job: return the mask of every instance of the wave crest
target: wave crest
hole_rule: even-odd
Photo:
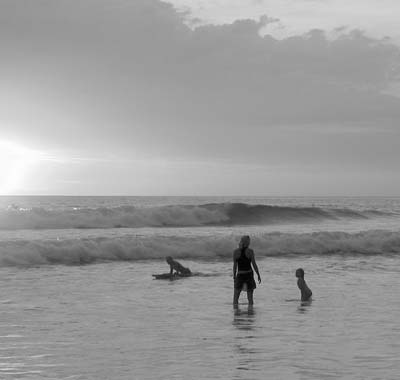
[[[59,240],[5,241],[0,242],[0,266],[30,266],[50,264],[78,265],[104,261],[117,261],[161,259],[169,255],[177,258],[192,259],[211,258],[228,259],[232,256],[232,251],[237,245],[237,241],[232,235],[208,237],[201,236],[189,237],[167,236],[136,236],[130,235],[117,238],[94,238]],[[281,233],[277,232],[262,234],[252,237],[252,247],[256,250],[257,257],[299,255],[323,255],[338,254],[347,255],[356,254],[365,255],[400,254],[400,232],[376,230],[377,231],[366,231],[352,234],[343,232],[320,232],[299,234]]]

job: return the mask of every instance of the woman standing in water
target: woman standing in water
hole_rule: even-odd
[[[257,274],[259,283],[261,283],[261,279],[253,250],[249,248],[250,242],[250,237],[247,234],[240,239],[239,248],[234,251],[233,256],[233,268],[234,288],[233,305],[237,307],[240,294],[243,289],[247,291],[248,304],[253,306],[253,292],[256,287],[256,284],[253,275],[252,266]]]

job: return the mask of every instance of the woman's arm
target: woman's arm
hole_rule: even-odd
[[[233,254],[233,277],[235,280],[236,276],[237,268],[237,264],[235,252]]]
[[[261,283],[261,278],[259,272],[258,266],[257,266],[255,258],[254,251],[252,251],[251,258],[251,262],[254,269],[258,277],[258,282]]]

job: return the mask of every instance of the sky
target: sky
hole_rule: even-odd
[[[69,195],[251,195],[265,196],[400,195],[398,164],[400,157],[400,30],[396,17],[400,12],[400,2],[392,0],[184,0],[174,0],[168,3],[155,0],[84,0],[77,2],[66,0],[1,0],[0,8],[0,194]]]

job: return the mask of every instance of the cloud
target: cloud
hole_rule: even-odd
[[[314,129],[304,130],[304,126],[311,124],[323,129],[325,125],[379,125],[380,130],[370,134],[369,145],[380,131],[392,128],[400,119],[400,100],[383,92],[399,79],[400,49],[388,40],[371,38],[356,30],[337,31],[334,39],[327,38],[324,30],[312,30],[308,33],[279,40],[267,35],[261,37],[259,30],[276,19],[264,17],[258,20],[238,20],[230,24],[201,26],[193,30],[184,24],[183,16],[169,4],[154,0],[115,1],[89,0],[77,3],[65,0],[27,2],[19,0],[3,0],[0,6],[0,41],[2,48],[2,85],[0,91],[2,123],[9,126],[3,133],[7,135],[28,137],[39,144],[107,152],[114,150],[129,155],[131,150],[141,157],[205,157],[265,160],[279,160],[283,150],[290,159],[296,140],[296,126],[302,126],[300,140],[316,139],[322,150],[330,141],[314,134]],[[307,143],[303,150],[297,150],[296,157],[307,159]],[[292,133],[280,130],[280,126],[290,126]]]
[[[211,23],[215,24],[230,23],[237,19],[244,18],[250,18],[255,19],[266,13],[278,18],[281,22],[268,26],[265,31],[281,38],[305,33],[311,28],[317,28],[325,30],[332,30],[343,25],[356,29],[366,30],[367,35],[381,38],[390,35],[399,45],[400,37],[398,25],[398,15],[400,11],[400,3],[396,0],[337,0],[333,1],[327,0],[262,0],[258,1],[248,0],[168,0],[181,10],[185,10],[188,19],[197,18],[203,23]]]

